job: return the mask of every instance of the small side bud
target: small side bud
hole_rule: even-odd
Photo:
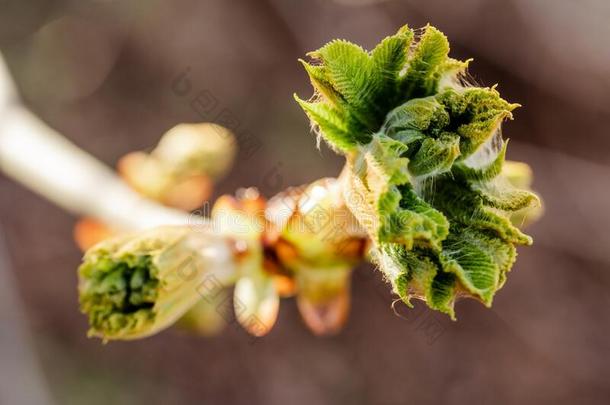
[[[121,158],[117,166],[118,171],[127,183],[141,194],[169,206],[189,211],[199,207],[212,195],[213,181],[226,173],[231,166],[236,153],[236,143],[233,135],[228,129],[215,124],[201,123],[199,124],[180,124],[169,130],[161,139],[157,147],[149,154],[142,152],[133,152]]]
[[[191,232],[187,227],[161,227],[129,235],[123,235],[105,240],[88,250],[79,269],[79,297],[81,311],[89,316],[90,334],[107,340],[125,340],[141,338],[157,333],[173,324],[202,298],[199,291],[206,278],[211,275],[220,280],[230,279],[234,270],[231,248],[223,238],[209,234]]]

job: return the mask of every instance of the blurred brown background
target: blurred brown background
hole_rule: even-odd
[[[518,263],[491,310],[471,301],[457,304],[458,323],[419,307],[411,312],[400,310],[407,320],[395,315],[390,306],[393,298],[377,273],[365,265],[355,273],[351,319],[340,336],[316,339],[301,324],[293,300],[283,301],[278,323],[270,335],[253,343],[244,332],[230,325],[220,337],[205,339],[170,330],[140,342],[103,344],[85,337],[86,321],[77,308],[75,269],[81,257],[70,236],[75,218],[0,175],[0,245],[0,265],[8,270],[1,281],[0,403],[115,404],[221,403],[226,404],[461,404],[469,403],[526,404],[610,404],[610,140],[610,3],[606,0],[466,0],[458,1],[276,0],[173,0],[16,0],[0,2],[0,45],[27,105],[51,126],[111,166],[127,151],[149,148],[171,126],[184,121],[219,121],[261,143],[260,148],[244,147],[234,169],[215,193],[231,192],[241,186],[256,186],[269,196],[283,188],[338,174],[342,161],[324,146],[317,151],[307,120],[291,97],[294,91],[306,98],[312,91],[297,58],[334,38],[347,38],[368,48],[406,22],[415,28],[430,22],[450,37],[453,57],[474,58],[470,73],[483,85],[498,83],[506,99],[524,104],[503,132],[511,141],[508,158],[528,161],[536,172],[535,186],[547,204],[544,218],[528,230],[536,238],[534,247],[521,249]],[[203,91],[217,101],[213,111],[194,110],[190,101]],[[181,95],[172,90],[172,81],[181,74],[189,80],[192,89]]]

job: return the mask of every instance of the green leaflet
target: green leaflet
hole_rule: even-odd
[[[502,143],[502,146],[496,157],[490,162],[482,166],[475,168],[468,166],[466,161],[457,162],[452,168],[455,175],[467,181],[478,182],[484,182],[493,179],[501,173],[505,161],[505,157],[508,143],[507,141]]]
[[[386,38],[370,53],[356,45],[343,40],[332,41],[320,49],[308,54],[313,60],[312,64],[302,61],[318,95],[309,102],[302,100],[295,95],[296,99],[311,119],[319,128],[326,141],[334,148],[345,153],[352,150],[355,145],[368,143],[371,134],[379,130],[389,110],[416,96],[420,97],[434,94],[441,82],[446,81],[446,76],[456,76],[465,68],[465,64],[447,57],[448,45],[445,36],[433,27],[426,27],[423,36],[412,51],[411,48],[414,32],[405,25],[394,35]],[[349,131],[337,131],[336,120],[344,121],[342,128]],[[323,115],[313,105],[326,105]],[[402,71],[408,66],[406,73]]]
[[[448,125],[450,121],[450,116],[442,104],[438,101],[437,97],[428,97],[424,98],[411,100],[395,108],[389,112],[382,128],[382,132],[392,138],[407,144],[421,139],[426,135],[436,137],[444,127]]]
[[[494,180],[483,182],[475,182],[471,184],[471,188],[479,195],[483,203],[497,209],[508,211],[518,211],[535,205],[539,202],[537,196],[526,190],[517,189],[513,187],[504,179],[493,178]]]
[[[430,307],[455,317],[453,308],[458,287],[489,306],[497,289],[501,287],[516,257],[516,252],[513,245],[484,232],[466,228],[458,228],[450,234],[443,243],[443,248],[440,253],[429,250],[416,249],[410,250],[399,244],[379,244],[387,264],[390,260],[392,265],[399,268],[398,276],[391,280],[396,293],[410,306],[410,297],[424,298]]]
[[[422,246],[428,246],[432,248],[439,248],[441,242],[447,234],[449,225],[445,217],[439,212],[422,200],[409,190],[405,190],[404,193],[411,194],[406,198],[402,198],[399,202],[399,207],[392,211],[384,211],[389,213],[382,217],[382,222],[377,235],[379,241],[386,242],[400,243],[408,248],[412,248],[416,244]],[[391,194],[386,195],[379,200],[384,202],[390,199]]]
[[[442,134],[438,139],[428,138],[424,139],[416,153],[413,156],[408,166],[411,173],[418,177],[438,175],[442,173],[448,172],[451,168],[454,162],[460,154],[459,145],[459,136],[447,132]]]
[[[431,248],[438,249],[442,240],[447,236],[449,228],[449,224],[445,216],[440,212],[432,207],[417,195],[411,187],[407,186],[400,187],[401,195],[399,213],[411,213],[417,216],[421,222],[418,226],[410,229],[406,229],[402,235],[412,233],[414,242],[420,240],[420,245],[426,245]]]
[[[490,256],[498,269],[498,281],[495,287],[497,289],[501,288],[506,279],[506,273],[510,270],[516,259],[516,249],[514,244],[507,242],[488,234],[484,232],[479,232],[471,229],[462,233],[460,237],[469,240],[478,246]]]
[[[455,274],[464,288],[477,297],[484,303],[489,306],[498,285],[500,274],[500,269],[495,263],[491,255],[480,246],[472,241],[463,238],[458,234],[452,234],[445,242],[443,246],[443,250],[439,257],[441,261],[443,269],[448,272]]]
[[[531,238],[525,235],[509,221],[510,213],[491,207],[474,191],[470,189],[468,183],[457,182],[451,177],[447,175],[435,180],[434,188],[424,191],[425,197],[433,201],[433,206],[447,216],[452,223],[493,232],[499,237],[508,242],[527,245],[531,244]]]
[[[456,278],[453,274],[445,272],[440,272],[435,275],[429,292],[426,297],[426,301],[429,307],[447,314],[455,321],[455,315],[454,306],[456,298],[457,283]]]
[[[319,103],[311,103],[296,99],[311,119],[323,132],[324,139],[336,148],[345,151],[349,150],[361,142],[366,142],[369,138],[357,127],[354,128],[355,123],[350,121],[346,116],[341,116],[343,115],[330,105]],[[358,136],[352,136],[353,133],[362,134]]]
[[[334,41],[309,55],[314,59],[311,65],[303,62],[316,92],[309,102],[297,99],[318,130],[321,137],[347,158],[344,193],[346,204],[373,240],[373,255],[397,294],[408,303],[411,297],[424,299],[430,307],[455,317],[453,306],[458,295],[475,298],[489,306],[497,290],[503,285],[516,257],[515,245],[533,242],[510,221],[539,205],[537,195],[512,185],[504,171],[507,142],[503,141],[500,128],[503,121],[512,118],[512,111],[519,106],[503,100],[495,87],[485,88],[468,86],[462,76],[469,63],[450,58],[447,38],[434,27],[426,26],[419,38],[406,25],[395,34],[384,39],[370,52],[346,41]]]
[[[495,292],[503,284],[506,274],[510,269],[516,257],[516,251],[513,244],[502,240],[491,234],[468,228],[458,228],[450,234],[443,244],[443,250],[439,257],[443,268],[447,272],[455,274],[464,288],[490,307]]]
[[[419,197],[410,185],[412,180],[407,167],[408,159],[401,157],[408,150],[405,145],[384,135],[377,135],[365,150],[360,151],[359,157],[363,158],[354,163],[351,175],[358,178],[363,186],[363,191],[354,193],[363,199],[372,202],[368,215],[374,219],[369,227],[374,239],[380,242],[391,242],[404,244],[410,248],[416,243],[436,248],[440,247],[440,242],[446,237],[449,225],[445,217]],[[347,198],[347,204],[358,205],[361,199]]]
[[[436,91],[439,80],[439,76],[444,68],[444,64],[448,59],[449,47],[449,43],[445,35],[433,27],[427,26],[423,34],[413,52],[409,62],[406,74],[401,81],[401,92],[406,95],[409,99],[423,97],[432,94]]]
[[[422,250],[409,250],[398,244],[381,244],[380,248],[386,265],[400,268],[398,276],[391,280],[395,293],[401,297],[408,306],[412,305],[410,301],[411,297],[423,298],[431,308],[441,311],[455,318],[454,307],[456,285],[456,278],[454,274],[443,271],[438,262],[430,251]]]
[[[382,121],[385,117],[388,110],[401,101],[399,97],[401,93],[400,89],[401,81],[399,75],[407,60],[410,46],[414,36],[413,32],[406,26],[400,29],[396,35],[387,37],[378,45],[374,49],[371,54],[375,72],[379,75],[379,87],[375,92],[376,96],[372,105],[375,109],[377,118]]]
[[[490,88],[481,88],[472,87],[463,89],[448,89],[438,94],[438,99],[445,107],[452,119],[452,126],[460,137],[460,148],[463,158],[467,157],[473,153],[499,129],[500,125],[504,119],[512,119],[511,111],[518,107],[518,104],[511,104],[502,99],[494,87]]]

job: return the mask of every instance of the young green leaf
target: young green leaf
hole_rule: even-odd
[[[346,41],[334,41],[312,54],[317,64],[305,66],[317,93],[310,103],[300,102],[323,138],[347,158],[347,170],[343,176],[345,202],[373,241],[373,255],[397,294],[408,303],[410,297],[424,299],[430,307],[455,317],[453,305],[459,295],[474,298],[489,306],[495,293],[503,284],[516,256],[515,245],[533,242],[511,222],[540,205],[538,197],[526,189],[518,188],[504,171],[507,142],[502,140],[501,125],[505,119],[512,119],[512,111],[519,106],[503,100],[496,89],[470,86],[462,75],[469,63],[450,58],[448,39],[434,27],[426,26],[417,40],[412,30],[405,26],[394,35],[384,39],[370,53]]]

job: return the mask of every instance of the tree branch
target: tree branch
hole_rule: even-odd
[[[0,169],[10,177],[65,209],[75,214],[92,216],[121,229],[143,229],[161,225],[187,225],[190,217],[184,212],[166,207],[144,198],[132,190],[110,169],[51,129],[22,105],[15,94],[14,86],[3,59],[0,54]]]

